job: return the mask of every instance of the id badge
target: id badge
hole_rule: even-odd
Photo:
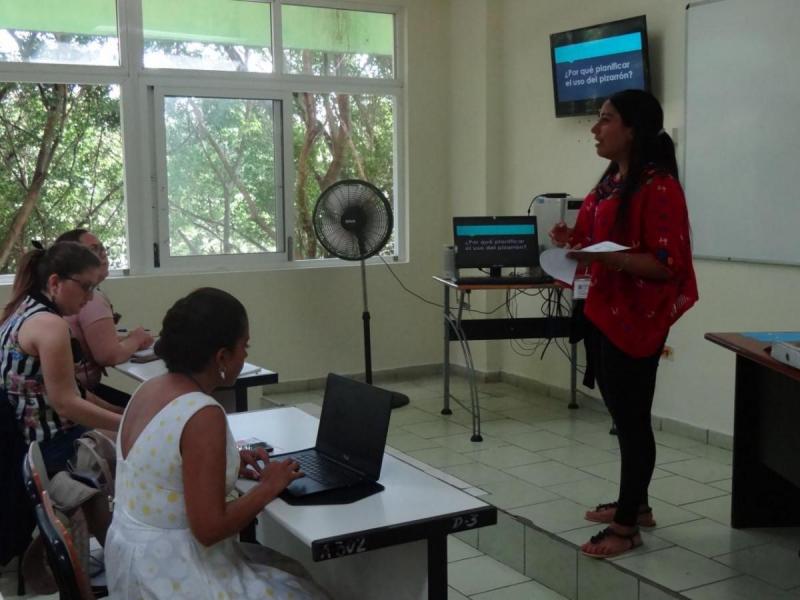
[[[581,276],[575,278],[573,284],[573,299],[578,300],[582,300],[587,298],[588,296],[590,284],[590,277]]]

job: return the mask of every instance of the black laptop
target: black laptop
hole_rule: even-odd
[[[391,413],[391,392],[332,373],[328,375],[316,443],[313,448],[272,456],[275,461],[291,458],[299,462],[305,476],[295,480],[284,490],[284,495],[297,498],[328,491],[375,483],[379,480]]]

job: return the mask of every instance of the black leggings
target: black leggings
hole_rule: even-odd
[[[615,423],[621,457],[620,491],[614,521],[620,525],[635,526],[640,506],[648,506],[648,489],[655,465],[656,447],[651,421],[651,411],[655,388],[657,368],[662,349],[651,356],[643,358],[633,358],[614,346],[608,338],[589,322],[587,334],[587,350],[592,354],[591,358],[601,395]]]

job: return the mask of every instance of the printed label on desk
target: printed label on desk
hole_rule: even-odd
[[[479,513],[473,513],[465,515],[460,515],[452,518],[450,529],[453,532],[461,531],[471,529],[477,527],[479,522]]]
[[[368,550],[366,537],[361,536],[353,538],[328,542],[315,549],[313,558],[317,561],[323,561],[364,552]]]
[[[588,296],[590,284],[590,277],[575,277],[573,285],[573,299],[586,299]]]

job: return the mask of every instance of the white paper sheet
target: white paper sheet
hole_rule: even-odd
[[[565,248],[554,248],[546,250],[540,254],[540,265],[545,272],[556,279],[570,285],[573,283],[578,264],[577,260],[566,257],[569,252],[611,252],[622,251],[630,248],[607,240],[584,248],[578,251]]]
[[[558,280],[571,285],[574,279],[577,267],[577,261],[573,259],[567,258],[568,249],[562,248],[552,248],[541,253],[540,258],[540,265],[547,274]]]

